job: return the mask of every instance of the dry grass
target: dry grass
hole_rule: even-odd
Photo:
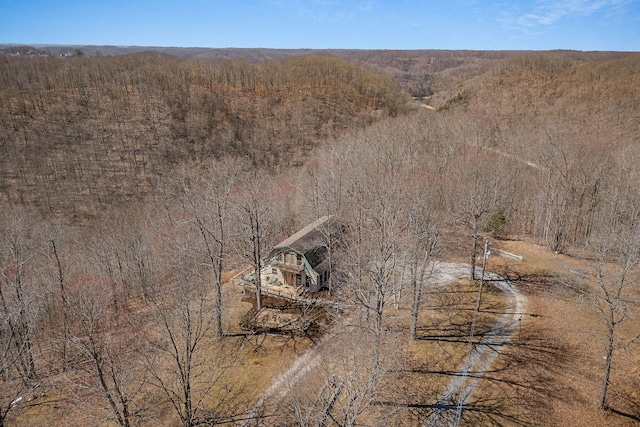
[[[637,392],[639,384],[637,347],[633,352],[615,352],[611,383],[610,405],[613,409],[609,411],[599,410],[596,405],[601,385],[601,377],[604,366],[602,337],[604,332],[597,314],[590,300],[569,288],[566,284],[588,290],[594,286],[587,276],[575,274],[588,271],[592,268],[591,262],[551,252],[545,248],[519,241],[496,242],[506,251],[524,256],[523,262],[499,257],[490,257],[490,268],[509,277],[527,296],[530,316],[524,318],[519,332],[495,365],[495,369],[482,384],[474,397],[475,411],[468,411],[466,421],[470,425],[497,423],[501,425],[534,425],[557,426],[594,425],[640,425],[640,409]],[[627,327],[637,329],[637,320],[631,320]]]
[[[224,417],[241,417],[249,411],[277,374],[285,369],[311,346],[312,342],[308,337],[296,335],[249,334],[241,326],[242,316],[253,307],[251,302],[245,300],[241,289],[227,282],[223,287],[223,322],[226,335],[221,341],[212,336],[202,343],[201,359],[196,363],[202,363],[204,375],[194,383],[194,396],[198,396],[200,388],[215,384],[203,403],[206,409]],[[105,427],[115,425],[108,420],[108,404],[100,394],[94,391],[80,389],[72,386],[81,382],[86,374],[77,370],[50,376],[36,394],[38,398],[24,408],[10,425],[21,426],[46,426],[50,425],[83,426],[92,425]],[[147,384],[142,391],[142,402],[149,408],[143,415],[141,425],[180,425],[177,417],[159,388]],[[140,377],[145,373],[139,372]]]
[[[492,287],[489,281],[484,283],[480,311],[475,313],[478,291],[477,283],[462,279],[448,285],[429,291],[425,296],[425,303],[419,317],[418,339],[414,340],[409,339],[408,327],[410,315],[409,305],[405,304],[396,309],[389,309],[387,319],[391,333],[390,340],[399,346],[391,352],[399,356],[396,366],[388,373],[386,381],[391,381],[393,385],[387,388],[380,398],[382,411],[387,411],[387,420],[391,425],[416,426],[422,425],[448,383],[457,372],[471,347],[469,343],[471,328],[475,316],[475,331],[473,342],[477,342],[480,336],[491,329],[506,307],[506,300],[502,292]]]
[[[609,400],[612,410],[606,411],[597,408],[603,367],[602,327],[591,300],[576,292],[572,287],[589,290],[595,287],[583,273],[592,268],[591,262],[552,252],[542,247],[518,241],[492,242],[493,246],[525,257],[521,262],[492,255],[487,268],[510,278],[528,298],[528,316],[524,317],[520,327],[480,383],[465,410],[460,425],[547,426],[605,425],[610,426],[640,425],[640,357],[637,346],[629,351],[620,350],[615,353]],[[467,343],[472,310],[475,304],[476,288],[466,280],[427,295],[428,307],[420,316],[420,340],[409,341],[407,328],[409,312],[406,308],[390,312],[388,317],[396,343],[400,342],[401,363],[387,376],[392,383],[387,394],[381,397],[391,425],[422,425],[441,392],[460,366],[468,348]],[[486,290],[480,315],[477,321],[479,334],[491,327],[504,307],[504,297],[497,291]],[[626,336],[637,333],[639,313],[636,306],[629,321],[621,331]]]

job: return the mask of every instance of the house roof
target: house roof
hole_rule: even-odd
[[[267,260],[284,251],[294,251],[304,256],[305,269],[309,269],[308,274],[320,265],[325,262],[328,253],[326,232],[330,232],[334,236],[338,227],[338,222],[332,221],[333,215],[321,217],[278,244],[272,250],[267,258]],[[320,227],[326,224],[328,228],[322,229]]]
[[[276,245],[273,249],[284,248],[291,248],[303,254],[313,250],[320,246],[324,246],[326,238],[320,229],[321,226],[328,222],[331,218],[331,216],[323,216]]]

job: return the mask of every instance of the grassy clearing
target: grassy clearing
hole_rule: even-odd
[[[398,346],[396,354],[399,354],[396,367],[389,372],[387,381],[391,382],[394,386],[387,387],[380,399],[388,412],[387,416],[392,425],[415,426],[422,425],[448,383],[458,371],[471,347],[470,343],[471,327],[475,324],[473,342],[478,342],[481,336],[492,328],[505,311],[507,300],[503,293],[485,281],[479,312],[475,312],[478,294],[479,281],[472,282],[463,278],[453,283],[429,290],[425,295],[425,305],[419,316],[418,339],[410,340],[408,327],[410,316],[408,304],[389,310],[387,320],[393,336],[390,340]]]
[[[611,382],[611,404],[614,410],[605,412],[596,407],[604,364],[603,357],[603,327],[591,300],[574,289],[595,290],[595,284],[587,273],[594,267],[593,262],[552,252],[545,248],[519,241],[496,242],[506,251],[524,256],[522,262],[494,256],[490,258],[489,268],[511,279],[527,297],[529,316],[524,316],[520,329],[495,364],[493,370],[481,384],[473,398],[470,411],[466,413],[465,425],[489,424],[489,420],[504,425],[541,425],[545,426],[602,425],[619,426],[640,424],[640,408],[637,391],[640,387],[638,347],[630,347],[628,351],[620,350],[615,353]],[[637,335],[639,310],[637,306],[630,311],[630,320],[619,332],[629,337],[634,330]]]

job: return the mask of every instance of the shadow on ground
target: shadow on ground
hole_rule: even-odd
[[[481,380],[475,393],[462,408],[460,424],[465,425],[487,425],[491,426],[512,425],[545,425],[545,420],[553,420],[552,415],[547,408],[550,399],[575,399],[570,390],[558,382],[572,355],[574,350],[555,342],[551,341],[540,332],[534,329],[516,332],[507,346],[501,349],[502,353],[489,370],[481,374],[470,372],[467,377],[472,378],[480,376]],[[403,388],[397,393],[391,392],[380,397],[376,404],[385,407],[394,408],[399,417],[404,417],[403,425],[422,425],[434,411],[446,411],[453,420],[459,407],[455,401],[435,407],[442,390],[433,390],[430,384],[434,383],[434,376],[446,376],[445,385],[453,377],[463,375],[457,371],[432,370],[427,364],[407,369],[390,372],[389,375],[398,377],[391,380],[407,381],[419,386],[411,388]],[[462,324],[440,336],[424,335],[419,339],[428,340],[443,340],[449,342],[468,342],[469,325]],[[486,332],[494,325],[486,325],[478,327],[478,334]]]

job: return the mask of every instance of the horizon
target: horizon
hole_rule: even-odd
[[[349,1],[327,0],[250,0],[238,2],[227,0],[189,0],[182,2],[141,0],[85,3],[78,0],[67,0],[61,5],[52,0],[35,0],[27,2],[0,1],[0,44],[6,45],[147,47],[154,48],[361,50],[459,50],[482,51],[541,51],[558,50],[640,52],[640,0],[518,0],[506,5],[500,1],[454,0],[445,5],[435,1],[401,0],[394,2],[382,0]]]
[[[193,49],[216,50],[263,50],[286,51],[396,51],[440,51],[499,52],[567,52],[596,53],[600,52],[607,53],[640,53],[640,51],[608,50],[586,50],[558,48],[554,49],[472,49],[462,48],[458,49],[438,48],[413,48],[409,49],[395,48],[293,48],[263,47],[259,46],[249,47],[230,47],[191,46],[149,45],[125,45],[103,44],[74,44],[52,43],[8,43],[0,42],[0,47],[27,47],[40,48],[55,47],[60,48],[67,47],[80,48],[84,47],[130,49]]]

